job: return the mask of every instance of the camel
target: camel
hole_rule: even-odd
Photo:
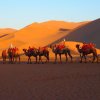
[[[50,45],[50,47],[52,50],[52,51],[55,55],[55,64],[57,61],[57,55],[59,55],[60,59],[60,63],[62,63],[61,55],[65,55],[66,59],[66,63],[68,61],[68,57],[67,56],[68,54],[71,59],[71,63],[72,61],[72,56],[69,48],[65,47],[62,49],[59,48],[55,45],[56,46]]]
[[[7,53],[6,50],[3,50],[2,53],[3,64],[7,63],[6,62],[7,57]]]
[[[28,58],[28,65],[30,63],[31,65],[32,61],[31,63],[31,58],[32,56],[36,58],[36,62],[34,63],[38,63],[37,62],[38,50],[36,49],[29,50],[25,49],[23,49],[24,53]]]
[[[38,52],[39,58],[39,62],[40,64],[40,60],[43,64],[42,60],[42,56],[46,57],[46,62],[44,63],[49,62],[49,50],[47,48],[43,47],[41,48],[39,48]]]
[[[27,57],[28,55],[28,63],[32,63],[31,60],[31,58],[32,56],[36,58],[36,62],[34,63],[38,63],[42,62],[43,64],[42,60],[42,56],[45,56],[47,61],[45,62],[49,62],[49,51],[47,50],[41,49],[31,48],[29,47],[28,51],[27,49],[23,49],[24,52]],[[38,59],[37,60],[38,57],[39,55],[39,62],[37,61]]]
[[[12,48],[9,48],[7,54],[8,52],[8,55],[9,63],[13,63],[14,61],[14,53]]]
[[[14,47],[16,48],[13,48],[14,52],[13,50],[14,54],[14,60],[16,63],[18,59],[20,64],[20,54],[18,48]]]
[[[80,60],[80,62],[81,64],[84,56],[85,62],[87,62],[86,56],[89,54],[93,54],[93,59],[92,64],[95,60],[96,57],[97,59],[97,63],[98,61],[98,57],[96,48],[93,47],[91,48],[86,49],[85,51],[81,48],[80,47],[79,43],[78,45],[77,43],[76,47],[79,53],[80,53],[81,62]]]
[[[8,52],[9,63],[13,63],[18,61],[16,60],[19,59],[19,64],[20,62],[20,55],[18,51],[18,48],[10,48],[9,47]]]

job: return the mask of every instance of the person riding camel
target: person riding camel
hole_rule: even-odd
[[[39,51],[43,51],[43,52],[48,49],[47,48],[46,46],[44,47],[39,47]]]
[[[32,49],[29,45],[28,51],[32,51]]]
[[[19,51],[19,50],[16,46],[14,49],[14,51],[17,55]]]
[[[62,43],[58,44],[58,49],[63,50],[65,47],[65,43]]]
[[[8,48],[8,53],[13,51],[12,50],[11,48]]]

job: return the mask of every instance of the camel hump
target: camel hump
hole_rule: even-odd
[[[90,44],[83,44],[82,49],[85,51],[86,50],[95,48],[95,45],[92,43],[88,43]]]
[[[8,54],[7,53],[6,50],[3,50],[2,53],[4,55]]]
[[[65,49],[66,46],[62,44],[58,45],[57,48],[61,50]]]
[[[48,50],[48,47],[39,47],[40,52],[41,51],[45,51]]]

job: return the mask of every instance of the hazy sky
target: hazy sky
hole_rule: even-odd
[[[0,0],[0,28],[8,28],[6,27],[16,28],[18,29],[23,27],[34,22],[41,22],[51,20],[58,20],[69,21],[80,22],[78,21],[92,20],[96,19],[100,17],[100,0]]]

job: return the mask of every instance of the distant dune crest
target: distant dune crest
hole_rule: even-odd
[[[100,19],[96,19],[98,20],[90,21],[75,23],[71,22],[57,21],[50,21],[39,23],[33,23],[19,30],[7,28],[8,29],[0,29],[0,37],[1,44],[0,42],[1,48],[8,48],[11,43],[15,46],[19,47],[20,49],[24,48],[28,48],[30,46],[35,46],[37,47],[42,46],[46,46],[52,44],[58,43],[64,40],[63,39],[67,40],[65,41],[73,41],[72,44],[73,44],[75,40],[75,45],[77,41],[78,42],[91,42],[95,43],[98,48],[100,48],[100,41],[99,37],[100,33]],[[72,50],[74,51],[75,47],[73,48],[72,46]],[[71,42],[70,43],[71,46]],[[68,43],[67,44],[68,46]],[[4,44],[6,45],[3,45]]]

